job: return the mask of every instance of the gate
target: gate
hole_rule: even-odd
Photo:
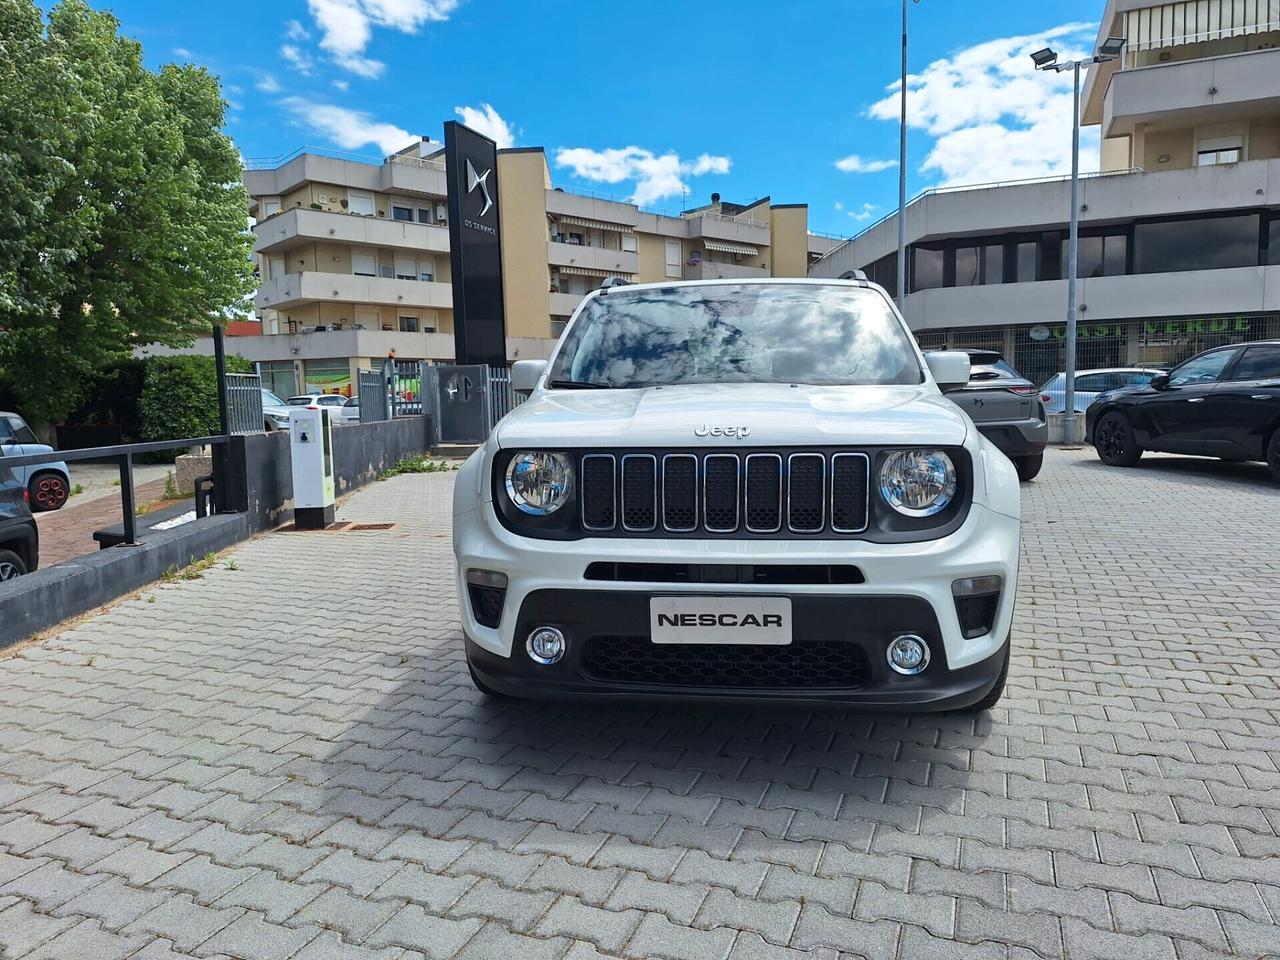
[[[361,422],[370,422],[389,420],[388,390],[384,374],[379,371],[365,371],[361,370],[358,379],[358,392]]]
[[[255,374],[237,374],[229,373],[225,375],[228,412],[228,426],[230,434],[245,434],[262,432],[265,426],[262,399],[260,377]]]
[[[429,381],[428,394],[432,399],[434,429],[437,443],[482,443],[486,438],[492,423],[487,385],[488,368],[484,365],[435,365],[428,368]]]

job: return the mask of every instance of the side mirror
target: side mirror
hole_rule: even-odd
[[[970,379],[971,367],[969,355],[962,351],[938,351],[925,354],[925,359],[930,371],[940,390],[945,391],[957,389],[966,386]]]
[[[1168,374],[1164,373],[1154,376],[1150,382],[1150,386],[1154,389],[1159,390],[1163,390],[1168,388],[1170,383],[1170,378]]]
[[[534,389],[547,367],[547,361],[539,359],[517,360],[512,365],[510,377],[513,392],[522,393],[529,393]]]

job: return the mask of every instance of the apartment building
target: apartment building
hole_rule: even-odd
[[[1100,171],[1081,180],[1079,262],[1079,362],[1082,367],[1127,364],[1168,366],[1214,344],[1280,336],[1280,0],[1197,0],[1156,4],[1146,0],[1108,0],[1097,41],[1113,35],[1128,39],[1121,59],[1091,68],[1082,92],[1081,123],[1101,129]],[[907,205],[908,264],[904,314],[924,347],[998,348],[1028,377],[1039,382],[1063,367],[1070,183],[1056,180],[929,190]],[[825,254],[810,268],[813,276],[837,276],[861,268],[896,295],[896,213]]]
[[[228,349],[258,363],[267,385],[280,395],[313,390],[349,392],[359,369],[371,369],[392,354],[399,360],[452,361],[454,349],[446,177],[442,144],[425,139],[375,163],[304,150],[282,161],[250,165],[245,172],[260,283],[254,302],[262,330],[255,336],[229,338]],[[772,203],[767,197],[747,204],[728,203],[713,193],[711,203],[676,216],[649,212],[625,201],[566,191],[553,185],[543,148],[515,148],[498,153],[508,360],[546,356],[578,303],[610,275],[636,281],[807,275],[808,264],[836,242],[808,232],[806,205]]]

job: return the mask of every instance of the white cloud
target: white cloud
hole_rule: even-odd
[[[311,36],[310,32],[296,19],[292,19],[286,22],[286,35],[288,39],[295,41],[302,41],[309,40]]]
[[[835,161],[835,166],[843,172],[856,173],[875,173],[894,168],[898,165],[896,160],[865,160],[855,153]]]
[[[319,44],[341,68],[367,78],[377,78],[386,67],[382,62],[364,55],[376,27],[383,27],[413,35],[423,23],[446,21],[462,0],[308,0],[308,6],[320,35]],[[290,21],[289,34],[293,39],[295,21]]]
[[[281,90],[281,86],[272,73],[263,73],[255,85],[257,89],[265,93],[276,93]]]
[[[348,81],[341,79],[335,79],[330,82],[332,86],[337,89],[344,92],[349,90],[350,85]]]
[[[1034,35],[1009,37],[981,43],[929,64],[921,73],[908,76],[908,126],[923,130],[936,139],[920,170],[937,174],[945,185],[989,182],[1070,173],[1072,78],[1071,73],[1036,72],[1028,53],[1052,44],[1064,60],[1084,56],[1097,25],[1070,22]],[[899,118],[899,82],[887,86],[888,95],[868,108],[869,117],[896,122]],[[1097,169],[1097,129],[1082,130],[1081,169]]]
[[[876,205],[869,203],[864,203],[859,210],[849,210],[847,215],[856,221],[862,222],[868,220],[877,209]]]
[[[409,132],[392,124],[375,121],[366,113],[330,104],[316,104],[297,97],[290,97],[281,102],[294,115],[296,122],[323,136],[344,149],[355,150],[373,144],[385,154],[390,154],[403,148],[415,139]]]
[[[477,107],[463,106],[455,107],[454,111],[461,119],[463,124],[495,141],[498,149],[505,149],[514,146],[515,139],[509,123],[488,103],[482,103]]]
[[[174,55],[185,60],[191,60],[193,56],[189,49],[182,47],[177,47],[172,50]]]
[[[840,212],[844,210],[844,206],[842,202],[837,199],[834,203],[834,209],[836,212]]]
[[[292,68],[305,76],[312,76],[314,62],[309,55],[293,44],[284,44],[279,49],[280,56],[289,63]]]
[[[631,202],[641,205],[648,205],[669,197],[681,195],[688,189],[683,177],[729,173],[731,158],[703,153],[693,162],[684,162],[674,151],[658,156],[649,150],[635,146],[602,150],[580,147],[558,149],[555,158],[555,166],[569,168],[575,176],[598,182],[611,183],[635,181]]]

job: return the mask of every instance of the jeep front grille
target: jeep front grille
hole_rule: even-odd
[[[666,453],[585,454],[581,458],[579,472],[583,529],[593,535],[609,532],[687,535],[852,534],[866,531],[868,520],[869,458],[864,452],[798,452],[786,454],[766,451],[696,453],[681,451]]]

